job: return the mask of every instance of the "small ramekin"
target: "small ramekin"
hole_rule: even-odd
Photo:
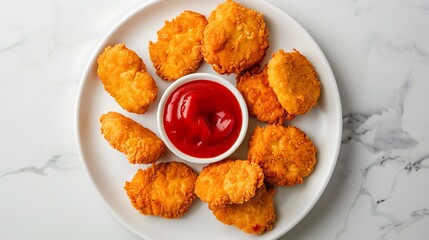
[[[164,92],[160,100],[157,113],[157,123],[160,135],[166,145],[175,155],[184,160],[189,162],[201,164],[206,164],[216,162],[224,159],[230,156],[234,152],[236,151],[243,141],[247,133],[249,117],[247,107],[245,101],[240,93],[234,85],[225,79],[217,75],[206,73],[193,73],[185,76],[173,82]],[[164,111],[166,102],[172,93],[179,87],[186,83],[197,80],[206,80],[218,83],[227,88],[235,97],[239,103],[242,120],[241,128],[238,137],[232,146],[227,150],[219,155],[207,158],[200,158],[189,155],[181,151],[171,142],[166,133],[163,120],[164,118]]]

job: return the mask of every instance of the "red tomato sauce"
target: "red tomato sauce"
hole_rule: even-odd
[[[242,118],[239,103],[233,94],[227,88],[220,84],[212,81],[204,80],[198,80],[186,83],[176,89],[167,99],[163,117],[164,128],[168,137],[175,147],[184,153],[194,157],[204,158],[208,158],[216,156],[228,150],[238,138],[242,123]]]

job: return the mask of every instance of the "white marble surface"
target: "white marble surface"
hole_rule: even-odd
[[[320,45],[330,62],[337,80],[342,100],[344,125],[343,140],[337,165],[327,189],[309,215],[281,239],[427,239],[429,235],[429,134],[429,116],[429,0],[331,0],[327,1],[309,0],[271,1],[273,4],[284,10],[304,26]],[[120,19],[143,2],[127,0],[62,1],[46,0],[0,0],[0,147],[0,239],[139,239],[114,218],[93,189],[80,164],[74,137],[74,105],[80,78],[92,52],[107,31]]]

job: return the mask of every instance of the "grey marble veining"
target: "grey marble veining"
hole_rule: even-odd
[[[419,143],[409,135],[401,126],[403,113],[404,113],[404,102],[409,89],[410,82],[407,78],[400,92],[396,97],[396,101],[392,105],[387,107],[379,112],[373,113],[351,113],[343,116],[343,129],[342,143],[345,144],[352,140],[358,141],[366,147],[370,151],[374,153],[385,152],[385,153],[393,151],[395,149],[408,149],[413,147]]]
[[[52,169],[58,171],[67,171],[76,169],[81,168],[79,158],[77,154],[62,154],[60,155],[54,155],[49,158],[44,165],[39,167],[35,166],[24,167],[14,170],[6,171],[0,175],[0,180],[5,177],[9,175],[13,175],[25,173],[31,173],[43,176],[49,174],[45,171],[48,169]]]
[[[348,210],[346,216],[346,220],[343,226],[337,233],[335,239],[349,239],[351,235],[346,235],[347,230],[347,224],[351,217],[350,213],[354,208],[359,208],[358,201],[364,197],[368,197],[370,202],[369,214],[375,218],[380,217],[388,222],[379,227],[378,235],[381,239],[385,239],[391,231],[399,232],[403,231],[415,223],[423,219],[428,217],[428,204],[427,208],[410,210],[409,215],[405,218],[398,217],[393,211],[386,211],[381,209],[380,206],[391,200],[392,194],[395,190],[398,177],[404,172],[411,174],[423,169],[428,169],[429,165],[422,166],[423,161],[429,160],[429,147],[423,156],[411,157],[412,150],[420,143],[402,128],[402,121],[404,113],[404,102],[406,101],[409,90],[413,82],[410,73],[396,96],[394,102],[389,106],[377,112],[350,113],[343,116],[343,128],[342,145],[352,144],[354,142],[361,144],[369,152],[374,156],[368,165],[361,167],[360,176],[360,187],[355,193],[355,197]],[[371,190],[367,187],[374,182],[368,180],[368,174],[376,168],[382,171],[391,171],[392,168],[397,169],[395,174],[385,186],[387,188],[388,195],[382,198],[378,198],[374,196],[374,189]],[[422,53],[417,55],[426,58]]]

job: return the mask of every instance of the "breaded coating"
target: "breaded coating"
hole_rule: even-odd
[[[155,133],[129,118],[117,112],[110,112],[106,114],[103,114],[100,118],[101,128],[101,132],[106,140],[109,142],[112,147],[125,154],[130,163],[135,164],[135,163],[142,164],[152,163],[165,153],[166,147],[163,141],[157,137]]]
[[[303,182],[303,178],[307,176],[311,173],[316,162],[316,148],[313,143],[304,132],[298,128],[291,126],[280,126],[268,125],[263,128],[258,126],[254,131],[249,144],[248,159],[253,162],[258,163],[263,169],[265,177],[265,181],[271,184],[291,186]]]
[[[196,197],[194,191],[197,174],[190,167],[183,163],[173,161],[170,162],[155,164],[145,170],[139,169],[133,178],[131,182],[126,182],[124,188],[133,206],[142,214],[160,216],[164,218],[178,218],[184,215]]]
[[[276,217],[274,206],[274,196],[275,190],[273,186],[267,188],[263,184],[256,192],[255,196],[248,201],[241,204],[232,204],[214,207],[212,209],[213,213],[218,220],[226,224],[235,226],[247,233],[260,234],[273,228],[273,223]]]
[[[258,67],[255,67],[241,74],[236,77],[236,84],[237,88],[243,96],[246,102],[250,114],[259,120],[271,124],[281,125],[288,116],[286,111],[279,102],[276,95],[268,83],[267,71],[267,67],[260,71]]]
[[[158,89],[154,80],[149,74],[143,61],[135,52],[129,49],[123,44],[117,44],[113,47],[109,46],[105,48],[103,53],[98,58],[98,66],[97,73],[103,84],[105,89],[116,101],[121,107],[130,112],[135,113],[142,114],[146,112],[150,104],[155,101],[157,97]]]
[[[202,51],[205,61],[212,65],[213,69],[220,74],[229,74],[234,73],[238,74],[245,70],[250,68],[261,62],[269,45],[268,38],[269,32],[267,28],[262,14],[241,5],[231,0],[227,0],[225,3],[218,5],[216,9],[212,11],[208,19],[208,24],[204,31]]]
[[[316,72],[307,58],[298,51],[294,49],[294,51],[287,53],[282,50],[277,51],[269,62],[267,71],[269,84],[276,94],[281,105],[285,108],[289,115],[295,116],[304,114],[309,111],[312,107],[316,105],[321,91],[321,85]]]
[[[263,184],[264,176],[262,170],[258,164],[245,160],[232,160],[228,159],[219,162],[210,164],[204,167],[198,177],[196,182],[195,193],[199,198],[210,206],[216,206],[234,203],[241,203],[245,202],[254,196],[257,189]]]
[[[207,23],[206,17],[198,13],[186,10],[171,21],[166,21],[164,26],[157,32],[158,38],[157,43],[149,42],[149,51],[151,60],[158,76],[167,81],[173,81],[185,75],[196,72],[203,59],[201,51],[201,43],[203,36],[203,31]]]

